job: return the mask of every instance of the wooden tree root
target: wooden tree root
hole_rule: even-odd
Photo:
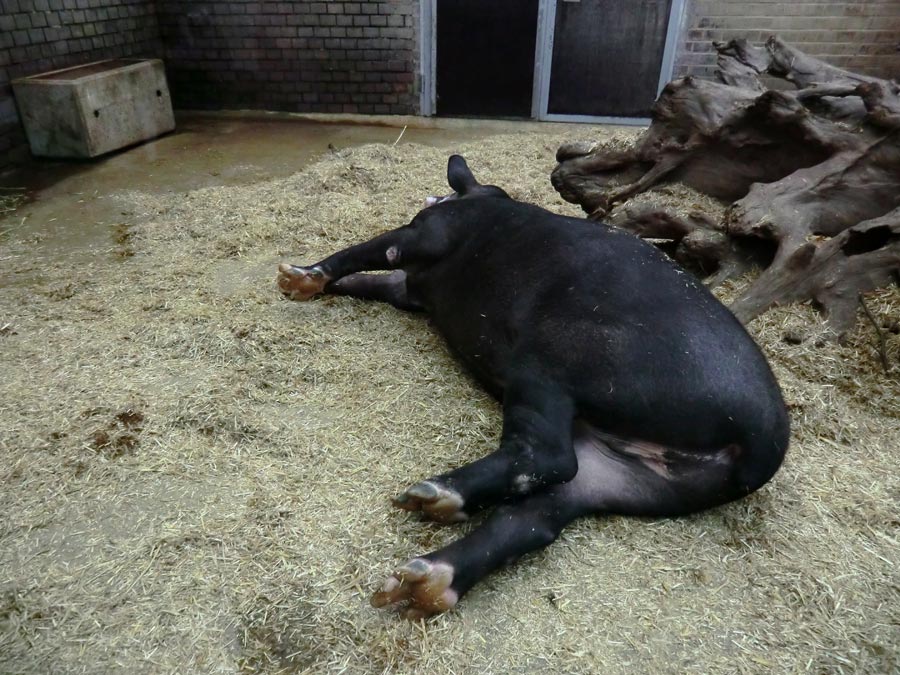
[[[842,336],[855,325],[860,294],[893,283],[900,283],[900,207],[883,216],[862,222],[845,229],[836,236],[825,240],[808,242],[797,248],[779,264],[768,267],[744,294],[732,304],[731,309],[741,321],[749,321],[773,305],[808,300],[812,300],[827,313],[828,325],[836,336]]]
[[[811,300],[827,313],[829,324],[839,336],[854,326],[861,293],[900,280],[900,85],[842,70],[808,56],[774,37],[761,48],[740,40],[718,45],[718,82],[687,78],[669,83],[654,106],[652,125],[630,146],[570,144],[560,147],[551,181],[564,198],[578,204],[593,218],[608,218],[611,223],[658,242],[674,257],[715,284],[757,265],[766,269],[731,306],[741,320],[748,321],[775,304]],[[661,184],[677,182],[732,204],[719,219],[699,213],[675,214],[664,207],[628,204],[636,195]],[[794,90],[768,89],[763,76],[780,78],[796,86]]]

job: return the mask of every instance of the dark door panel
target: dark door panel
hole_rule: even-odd
[[[605,116],[643,117],[649,115],[650,107],[656,97],[671,4],[671,0],[562,0],[557,2],[548,109],[548,113]]]
[[[461,115],[531,117],[531,111],[538,0],[436,0],[436,112],[441,115]]]

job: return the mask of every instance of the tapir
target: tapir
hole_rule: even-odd
[[[771,479],[783,461],[789,442],[789,419],[779,386],[763,354],[736,317],[699,282],[649,242],[603,223],[559,215],[513,199],[501,188],[478,183],[462,156],[453,155],[448,164],[449,197],[431,198],[409,224],[338,252],[310,266],[279,265],[277,286],[290,300],[306,300],[323,293],[387,302],[402,310],[425,312],[463,365],[502,403],[503,425],[498,449],[475,462],[413,484],[392,501],[398,507],[446,524],[463,520],[482,509],[496,507],[477,528],[448,546],[413,559],[395,570],[370,600],[374,607],[394,607],[411,620],[451,610],[465,593],[489,573],[553,542],[569,522],[592,513],[671,518],[721,505],[754,492]]]

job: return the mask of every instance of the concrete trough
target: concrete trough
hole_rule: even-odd
[[[157,59],[113,59],[40,74],[14,80],[12,84],[20,115],[28,137],[31,151],[36,156],[64,158],[90,158],[155,137],[176,128],[162,61]]]

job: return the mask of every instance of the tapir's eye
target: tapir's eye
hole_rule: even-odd
[[[442,202],[458,198],[458,193],[453,192],[448,195],[444,196],[430,196],[426,198],[425,203],[425,208],[429,207]]]

